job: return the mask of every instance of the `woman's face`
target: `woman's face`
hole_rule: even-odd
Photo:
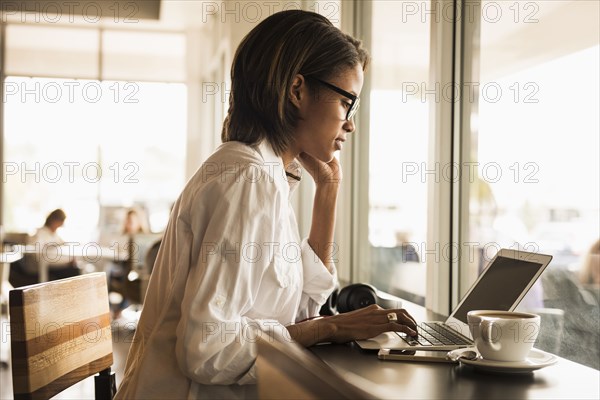
[[[297,104],[299,108],[300,118],[296,127],[294,149],[296,154],[304,152],[324,162],[328,162],[332,160],[335,151],[341,150],[348,134],[355,130],[353,118],[346,122],[345,118],[352,100],[317,82],[310,82],[313,92],[306,85],[306,79],[296,91],[301,94]],[[358,97],[362,88],[364,78],[361,64],[348,69],[341,74],[330,78],[325,81]]]
[[[125,228],[125,232],[129,234],[132,234],[139,233],[141,229],[141,223],[139,219],[139,216],[135,213],[128,213],[126,217]]]

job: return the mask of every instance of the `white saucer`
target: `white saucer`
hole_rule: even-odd
[[[556,356],[537,349],[532,349],[527,358],[523,361],[514,362],[487,360],[482,358],[474,360],[459,358],[458,359],[462,364],[469,365],[475,368],[488,371],[508,373],[524,373],[529,372],[555,364],[559,360]],[[448,356],[460,357],[461,354],[467,351],[477,351],[475,347],[456,349],[448,353]]]

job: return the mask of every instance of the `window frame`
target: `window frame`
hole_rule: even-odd
[[[368,168],[360,168],[369,164],[369,139],[371,78],[367,72],[363,87],[361,105],[355,120],[357,134],[351,135],[350,146],[346,146],[340,155],[350,179],[345,179],[340,198],[336,236],[340,251],[339,275],[341,281],[362,282],[369,280],[369,269],[363,267],[369,263],[368,218],[369,203],[368,194]],[[438,243],[440,249],[446,244],[450,244],[455,236],[453,218],[457,191],[454,183],[438,179],[428,179],[428,202],[427,243]],[[458,77],[455,56],[458,52],[455,47],[457,32],[460,28],[454,21],[442,18],[438,23],[432,23],[431,28],[429,85],[439,84],[455,84]],[[430,102],[430,132],[428,161],[429,165],[453,163],[456,145],[455,130],[460,121],[458,108],[453,101]],[[458,262],[451,261],[457,256],[445,257],[441,251],[436,250],[430,254],[421,254],[427,258],[426,307],[441,314],[449,314],[452,306],[457,287],[456,280]],[[342,6],[342,30],[360,38],[368,49],[372,41],[371,34],[372,22],[372,2],[343,1]],[[432,0],[431,7],[447,7],[449,2],[453,13],[456,5],[453,0]]]
[[[460,89],[467,88],[465,82],[480,82],[479,64],[475,65],[474,60],[479,61],[480,49],[480,40],[481,18],[461,18],[458,28],[460,33],[457,41],[457,47],[460,46],[460,56],[457,60],[457,70],[461,72],[458,82]],[[454,185],[457,196],[455,206],[453,210],[453,224],[456,241],[460,244],[459,249],[458,260],[469,260],[473,256],[467,239],[469,235],[469,199],[472,186],[469,181],[469,168],[459,168],[462,174]],[[468,96],[461,91],[459,105],[457,112],[458,122],[455,128],[458,133],[455,142],[456,148],[460,150],[456,160],[461,166],[468,165],[478,157],[471,152],[472,128],[471,124],[472,118],[478,116],[479,94],[476,90]],[[456,306],[469,289],[470,285],[468,274],[462,273],[460,262],[456,261],[453,267],[453,281],[451,301],[452,307]],[[461,10],[465,10],[467,1],[472,10],[473,14],[477,16],[481,15],[481,0],[459,0]],[[469,96],[473,96],[472,101],[468,100]]]

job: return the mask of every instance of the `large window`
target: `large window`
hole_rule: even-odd
[[[553,261],[518,308],[542,315],[542,329],[536,347],[599,369],[600,235],[600,165],[599,120],[600,60],[599,3],[595,1],[464,1],[403,2],[369,1],[372,22],[367,31],[373,62],[367,82],[369,111],[360,116],[368,119],[368,244],[358,241],[359,279],[422,305],[425,295],[442,298],[427,302],[439,311],[458,302],[500,248],[518,249],[553,255]],[[425,266],[430,251],[437,262]],[[365,226],[360,221],[367,208],[361,207],[358,228]],[[426,185],[431,178],[442,181],[439,185]],[[432,229],[434,218],[443,222]],[[364,204],[359,189],[358,204]]]
[[[5,84],[4,205],[4,222],[6,231],[31,232],[42,225],[48,212],[60,206],[69,216],[61,234],[64,240],[79,241],[98,240],[97,230],[101,208],[118,206],[125,207],[136,206],[147,209],[150,226],[154,231],[161,231],[166,225],[171,204],[184,185],[184,173],[187,101],[185,85],[179,84],[8,77]]]
[[[426,287],[426,265],[420,254],[426,240],[427,200],[427,184],[420,176],[428,156],[428,100],[422,91],[429,75],[429,22],[413,17],[398,23],[398,18],[404,14],[408,2],[392,1],[373,1],[372,6],[373,20],[370,51],[372,55],[369,128],[369,214],[368,218],[369,266],[369,280],[377,287],[423,305]]]
[[[144,213],[151,230],[160,231],[165,227],[171,205],[184,184],[188,103],[186,80],[186,33],[161,28],[151,22],[123,16],[106,19],[101,25],[97,19],[75,17],[63,7],[63,13],[50,20],[48,15],[15,13],[5,16],[2,45],[4,90],[3,107],[3,227],[5,231],[32,233],[42,224],[47,213],[58,206],[67,212],[67,221],[59,234],[67,241],[97,241],[106,229],[108,215],[124,214],[126,208],[134,206]]]
[[[463,285],[460,291],[464,293],[499,247],[520,249],[553,255],[553,261],[519,307],[542,315],[542,331],[537,346],[598,369],[600,365],[599,342],[599,229],[600,180],[599,151],[599,88],[600,54],[598,26],[598,3],[593,1],[482,2],[481,8],[479,58],[473,57],[473,69],[479,71],[478,100],[472,114],[471,161],[477,166],[478,176],[470,184],[468,227],[468,242],[478,242],[478,258],[462,265]]]

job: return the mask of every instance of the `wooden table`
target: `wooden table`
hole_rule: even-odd
[[[34,256],[38,267],[39,281],[44,282],[48,281],[50,264],[55,263],[67,264],[74,259],[81,259],[85,261],[93,263],[102,260],[106,260],[123,261],[127,260],[128,254],[124,249],[118,248],[112,248],[101,246],[96,243],[87,243],[83,245],[77,244],[69,244],[61,246],[37,246],[33,245],[21,246],[21,250],[23,254]]]
[[[600,399],[600,371],[581,365],[559,357],[557,364],[530,373],[520,374],[500,374],[481,371],[465,365],[419,362],[380,361],[376,353],[364,351],[354,344],[313,346],[310,351],[342,375],[350,373],[362,377],[385,398],[396,399],[400,398],[417,399]],[[423,307],[405,302],[405,307],[418,320],[440,320],[439,316],[427,311]]]

